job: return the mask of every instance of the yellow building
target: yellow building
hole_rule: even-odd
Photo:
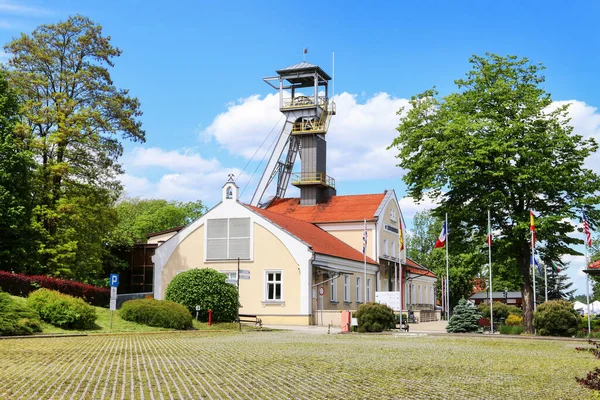
[[[395,275],[400,257],[399,246],[399,231],[402,218],[394,191],[371,195],[333,196],[325,202],[310,206],[301,206],[298,198],[276,200],[266,209],[246,205],[238,201],[238,187],[231,180],[222,188],[222,201],[199,219],[178,231],[164,232],[149,238],[149,243],[159,243],[154,256],[154,298],[163,299],[169,283],[177,273],[194,268],[212,268],[226,274],[232,280],[237,278],[238,262],[240,270],[249,271],[249,279],[240,279],[241,314],[256,314],[267,324],[329,324],[340,325],[340,310],[355,310],[361,302],[374,300],[376,291],[394,291]],[[435,275],[423,267],[406,265],[402,281],[406,286],[404,307],[433,310],[434,297],[427,297],[429,293],[435,293]],[[366,254],[363,254],[363,238],[366,220]]]

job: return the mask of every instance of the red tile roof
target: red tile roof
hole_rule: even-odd
[[[342,258],[355,261],[363,262],[363,254],[347,244],[313,224],[273,212],[247,205],[247,207],[264,217],[304,242],[310,246],[314,252],[321,254]],[[367,263],[375,265],[379,265],[375,261],[367,256]]]
[[[327,202],[318,204],[314,206],[300,206],[300,198],[291,198],[277,199],[266,209],[272,212],[289,216],[299,220],[313,223],[344,222],[370,220],[374,219],[375,213],[385,197],[385,193],[378,194],[349,195],[345,196],[332,196]]]
[[[405,265],[407,271],[411,273],[419,275],[432,277],[437,278],[437,277],[433,272],[408,258],[407,259]]]
[[[597,261],[596,261],[588,265],[588,269],[599,269],[600,267],[600,260],[599,260]]]

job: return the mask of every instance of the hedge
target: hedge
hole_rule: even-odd
[[[4,271],[0,271],[0,289],[15,296],[26,297],[32,292],[40,288],[44,288],[57,291],[68,295],[85,299],[89,303],[96,306],[104,307],[108,307],[110,298],[110,291],[108,288],[98,287],[74,281],[59,279],[42,275],[31,276]]]
[[[125,320],[155,327],[159,327],[183,330],[192,327],[192,315],[184,306],[174,302],[165,300],[147,299],[137,299],[124,302],[119,312],[120,317]]]
[[[24,303],[24,299],[19,299],[19,301],[11,297],[8,293],[0,292],[0,335],[29,335],[33,333],[41,331],[41,326],[39,318],[36,312],[29,307]]]
[[[395,319],[394,311],[389,306],[382,304],[371,302],[359,305],[355,315],[357,319],[359,332],[382,332],[382,331],[395,328]]]
[[[43,288],[31,293],[27,299],[27,304],[38,313],[41,319],[55,326],[65,329],[93,329],[95,326],[95,321],[97,317],[95,308],[81,299],[55,291]]]

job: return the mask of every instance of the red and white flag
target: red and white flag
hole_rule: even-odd
[[[447,239],[447,227],[445,221],[443,224],[442,230],[436,242],[435,247],[435,248],[439,248],[444,247]]]
[[[584,211],[582,210],[583,230],[585,234],[586,239],[585,240],[585,244],[589,247],[593,246],[592,245],[592,239],[588,221]]]

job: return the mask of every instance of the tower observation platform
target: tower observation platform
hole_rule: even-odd
[[[275,198],[283,198],[292,175],[292,171],[297,155],[300,154],[301,162],[301,172],[293,175],[291,184],[301,189],[301,205],[313,205],[325,201],[335,193],[335,180],[326,174],[326,136],[332,116],[336,114],[335,103],[328,98],[328,87],[331,77],[318,66],[306,62],[302,62],[276,71],[278,76],[263,78],[264,81],[279,92],[279,108],[286,118],[271,156],[251,201],[251,205],[259,207],[269,205],[263,198],[267,189],[273,180],[277,176],[277,186]]]

